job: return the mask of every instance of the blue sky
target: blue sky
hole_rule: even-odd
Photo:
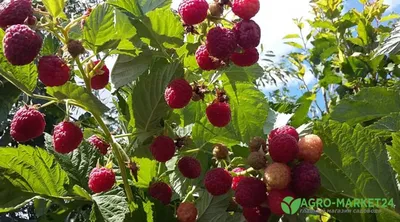
[[[293,23],[293,18],[311,18],[310,13],[309,0],[261,0],[261,7],[260,12],[254,19],[260,26],[262,30],[262,42],[264,49],[273,51],[277,56],[277,61],[280,56],[289,52],[293,49],[283,43],[282,37],[291,33],[298,33],[298,28]],[[302,91],[299,89],[301,84],[299,81],[293,80],[289,80],[289,86],[290,94],[298,97],[302,95]],[[391,5],[390,6],[386,13],[394,12],[399,12],[400,6],[400,0],[385,0],[385,4]],[[345,7],[347,10],[354,8],[361,10],[362,7],[358,0],[347,0]],[[316,79],[308,71],[305,76],[305,80],[310,88],[316,83]],[[281,88],[283,84],[278,84],[278,86],[272,85],[265,87],[263,90],[266,94],[274,90]],[[317,102],[321,108],[325,108],[321,93],[317,97]]]

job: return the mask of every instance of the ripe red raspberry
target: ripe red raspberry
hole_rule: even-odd
[[[91,88],[95,90],[97,90],[105,88],[109,82],[109,70],[105,64],[100,68],[98,69],[97,70],[92,78],[91,76]],[[94,66],[95,67],[100,61],[100,60],[93,62]]]
[[[323,150],[323,143],[319,136],[312,134],[311,135],[307,135],[299,140],[298,144],[299,148],[298,158],[299,160],[303,160],[314,164],[319,160],[322,154]]]
[[[236,65],[241,67],[245,67],[253,65],[258,62],[259,58],[259,54],[256,48],[249,48],[251,49],[247,49],[240,53],[234,52],[231,56],[230,58],[232,62]]]
[[[163,182],[156,182],[152,184],[151,185],[148,190],[150,196],[158,200],[165,205],[169,204],[171,200],[172,196],[172,191],[171,187],[167,184]]]
[[[265,155],[263,153],[257,152],[251,152],[248,157],[247,160],[248,165],[255,169],[255,170],[259,170],[265,168],[266,166],[267,161]]]
[[[182,158],[181,158],[178,163],[178,168],[180,172],[181,172],[183,176],[192,179],[194,179],[199,177],[201,173],[201,166],[199,161],[192,157],[186,156]]]
[[[269,143],[269,153],[274,162],[278,162],[287,163],[293,161],[297,156],[299,150],[298,145],[296,139],[292,136],[288,134],[280,134],[273,138]]]
[[[223,168],[214,168],[206,173],[204,180],[204,183],[206,188],[208,192],[214,196],[217,196],[222,195],[226,193],[231,189],[232,183],[232,177],[228,171]]]
[[[258,24],[252,20],[243,20],[237,23],[236,23],[233,29],[237,38],[237,42],[239,46],[240,46],[244,49],[254,48],[258,46],[260,42],[261,36],[261,30]]]
[[[23,24],[26,18],[33,16],[33,13],[32,4],[31,0],[7,0],[0,3],[0,27],[5,28],[8,26],[18,24]]]
[[[89,176],[89,180],[88,184],[90,189],[95,193],[105,192],[110,190],[112,188],[116,181],[115,177],[115,173],[112,170],[105,167],[97,168],[96,166],[91,172]]]
[[[185,25],[194,25],[202,22],[206,19],[209,6],[206,0],[183,0],[180,4],[178,8],[179,15],[180,15]]]
[[[243,215],[247,221],[248,222],[265,222],[269,219],[271,212],[268,208],[262,207],[257,207],[253,208],[243,208]]]
[[[10,134],[15,141],[20,142],[25,142],[40,136],[44,131],[46,123],[43,114],[33,107],[24,106],[15,113],[13,118],[11,122]]]
[[[265,139],[262,138],[257,136],[258,137],[254,137],[250,140],[249,145],[250,152],[257,152],[261,149],[260,148],[266,153],[267,151],[267,147]]]
[[[105,141],[99,137],[95,135],[92,135],[89,139],[88,137],[88,142],[93,146],[99,150],[101,154],[106,155],[109,147],[111,146]]]
[[[268,205],[272,213],[276,214],[277,215],[283,215],[284,213],[282,209],[281,204],[284,198],[288,196],[290,196],[294,198],[296,198],[295,194],[291,191],[287,189],[283,189],[285,190],[273,190],[269,192],[268,197]]]
[[[216,159],[220,160],[225,159],[229,156],[229,151],[227,147],[225,145],[221,144],[216,144],[213,149],[213,155]]]
[[[287,125],[273,129],[269,134],[268,139],[270,141],[271,141],[278,135],[284,134],[288,134],[294,137],[296,140],[297,142],[299,139],[299,135],[295,128],[291,126]]]
[[[17,24],[18,25],[13,25],[8,28],[3,39],[3,46],[4,54],[8,61],[13,65],[25,65],[31,63],[39,53],[42,45],[42,38],[36,32],[25,25]]]
[[[235,194],[235,199],[237,203],[243,207],[252,208],[256,207],[263,203],[266,200],[267,196],[267,190],[266,186],[264,182],[256,178],[252,177],[244,177],[246,178],[242,178],[237,187]]]
[[[150,147],[150,150],[153,156],[157,161],[161,162],[165,162],[171,159],[173,156],[175,152],[175,145],[174,140],[166,136],[158,136],[157,139],[156,137]]]
[[[234,13],[236,15],[245,20],[248,20],[255,16],[258,12],[260,8],[260,4],[259,0],[232,0],[232,10]]]
[[[283,189],[287,188],[291,181],[291,170],[289,166],[283,163],[279,163],[275,162],[270,165],[265,169],[264,174],[264,181],[267,185],[268,190],[277,189]]]
[[[220,102],[215,102],[207,107],[206,110],[206,114],[208,119],[213,126],[218,127],[224,127],[229,124],[229,123],[231,119],[231,111],[230,107],[228,103]]]
[[[66,63],[60,58],[59,57],[54,55],[55,56],[45,56],[40,58],[38,66],[39,80],[46,86],[59,86],[63,85],[69,80],[70,76],[70,69]]]
[[[237,46],[235,33],[232,30],[221,27],[213,27],[207,34],[206,47],[209,54],[212,56],[222,60],[229,58],[230,56],[235,50]]]
[[[238,176],[234,176],[232,182],[232,189],[236,191],[238,185],[240,181],[244,178],[246,177],[244,175],[240,175]],[[239,168],[234,168],[232,171],[232,172],[237,173],[239,173],[245,171],[245,169],[238,167]]]
[[[83,139],[83,134],[81,130],[78,126],[71,122],[65,121],[63,121],[54,127],[53,138],[53,145],[56,152],[64,154],[71,152],[74,150],[79,146]]]
[[[192,89],[192,88],[188,82],[184,79],[176,79],[172,81],[171,81],[167,87],[164,93],[164,96],[165,100],[170,107],[174,109],[179,109],[184,107],[189,104],[193,94]]]
[[[197,63],[202,70],[206,70],[207,71],[211,70],[215,70],[221,67],[221,63],[218,59],[211,57],[210,56],[205,45],[201,45],[196,51],[195,56]]]
[[[180,204],[177,210],[177,218],[179,222],[196,222],[196,218],[198,213],[197,209],[194,203],[188,202],[183,202],[185,203],[180,203]]]
[[[297,196],[302,197],[308,197],[312,196],[317,192],[321,185],[320,175],[317,167],[310,163],[306,162],[303,162],[298,165],[292,169],[292,187]]]

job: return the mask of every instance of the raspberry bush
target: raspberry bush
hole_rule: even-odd
[[[35,221],[171,221],[194,222],[295,221],[314,221],[316,217],[334,221],[400,221],[399,169],[400,161],[400,107],[399,58],[395,47],[390,47],[398,33],[397,27],[390,35],[390,26],[386,22],[397,15],[383,16],[386,6],[380,1],[365,3],[363,12],[343,11],[343,1],[313,1],[315,20],[308,21],[312,31],[306,34],[302,20],[294,20],[302,35],[290,34],[284,38],[287,44],[298,48],[283,58],[284,65],[267,61],[269,55],[262,44],[262,34],[275,31],[263,29],[257,23],[262,2],[258,0],[181,0],[174,11],[169,0],[141,1],[111,0],[82,9],[79,2],[59,0],[48,1],[12,0],[0,3],[0,33],[3,43],[1,47],[0,79],[0,219],[20,216]],[[285,214],[284,199],[289,196],[292,201],[311,200],[316,197],[369,198],[386,198],[388,207],[372,206],[385,213],[348,215],[335,213],[324,207],[305,206],[312,214],[296,212]],[[270,84],[279,80],[304,82],[297,100],[278,90],[266,96],[264,84]],[[305,80],[306,69],[319,81],[311,86]]]

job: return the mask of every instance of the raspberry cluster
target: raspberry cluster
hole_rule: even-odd
[[[255,137],[250,140],[249,145],[250,154],[247,159],[247,165],[252,167],[248,169],[242,168],[234,168],[231,172],[232,176],[227,176],[225,169],[217,168],[209,171],[205,180],[206,189],[213,195],[221,195],[227,193],[229,189],[221,189],[229,185],[235,194],[235,202],[243,208],[243,215],[247,221],[267,221],[271,213],[278,215],[282,215],[284,213],[281,207],[281,203],[285,197],[290,196],[294,198],[299,197],[311,197],[316,194],[321,184],[319,172],[314,164],[321,158],[323,142],[317,135],[307,135],[299,139],[299,135],[295,128],[287,125],[275,129],[270,132],[268,139],[268,147],[266,140],[261,137]],[[273,162],[268,164],[267,152]],[[249,172],[258,172],[256,177],[254,173],[249,176]]]
[[[265,168],[263,177],[268,189],[268,204],[272,213],[279,215],[284,213],[281,208],[281,203],[284,198],[288,196],[297,197],[302,197],[306,198],[315,195],[321,184],[319,172],[316,166],[313,165],[319,160],[322,154],[323,144],[321,139],[316,135],[307,135],[299,139],[299,135],[295,128],[287,125],[274,129],[269,133],[268,140],[268,149],[270,157],[274,162],[270,164]]]
[[[250,66],[258,62],[259,54],[256,48],[260,44],[261,30],[257,23],[251,20],[258,12],[260,8],[259,0],[228,0],[220,1],[216,0],[209,5],[205,0],[183,0],[179,6],[178,11],[184,25],[191,33],[197,33],[193,25],[201,24],[207,17],[207,10],[211,16],[207,19],[218,22],[218,18],[222,16],[224,12],[224,8],[231,7],[233,13],[241,19],[231,28],[222,27],[220,23],[217,23],[217,26],[208,30],[206,34],[206,40],[204,44],[199,46],[196,52],[195,57],[200,69],[207,71],[211,70],[215,70],[223,66],[228,65],[231,60],[236,66]]]

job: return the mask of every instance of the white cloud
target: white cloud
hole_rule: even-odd
[[[390,6],[389,9],[389,10],[393,10],[395,8],[400,5],[400,0],[384,0],[384,4],[386,4]]]

